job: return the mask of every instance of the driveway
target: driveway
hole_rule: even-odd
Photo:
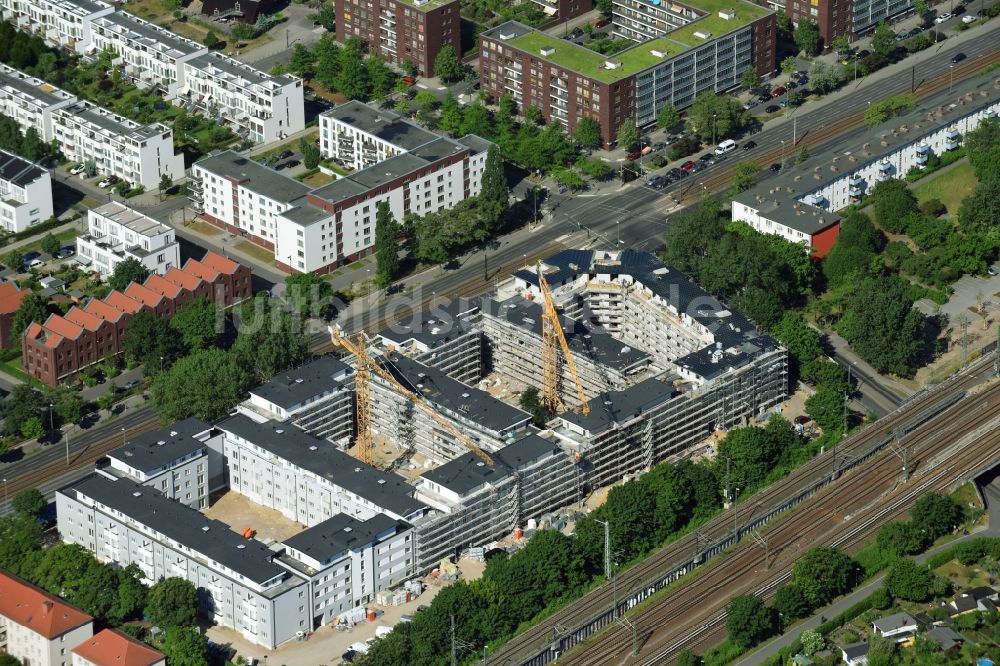
[[[971,326],[978,325],[982,327],[984,316],[989,319],[1000,304],[1000,275],[982,277],[965,275],[952,285],[954,291],[948,302],[940,306],[926,298],[915,302],[916,307],[926,315],[932,315],[938,312],[947,315],[952,326],[959,326],[964,316]],[[979,305],[982,304],[984,314],[979,313]],[[995,268],[1000,268],[998,263]]]
[[[269,33],[273,40],[254,49],[240,52],[236,58],[266,72],[270,71],[276,63],[287,64],[291,57],[294,44],[301,44],[310,47],[317,43],[327,31],[321,26],[314,25],[310,17],[317,11],[303,4],[290,3],[281,11],[287,20],[272,29]]]

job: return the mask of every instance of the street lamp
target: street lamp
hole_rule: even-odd
[[[483,666],[487,666],[487,650],[488,646],[484,646],[483,649]]]
[[[717,125],[716,124],[717,114],[713,112],[713,146],[714,144],[715,146],[717,137],[716,136],[716,129]]]
[[[50,432],[54,433],[54,404],[50,402],[49,406],[50,426]]]
[[[734,540],[738,539],[738,523],[737,519],[738,515],[738,510],[737,506],[738,498],[740,491],[738,487],[734,489],[735,491],[733,499],[734,523]]]
[[[949,93],[950,95],[952,91],[953,79],[953,75],[954,65],[952,64],[950,65],[949,66]]]
[[[620,230],[620,220],[616,220],[616,236],[617,240],[616,243],[616,247],[621,245]]]
[[[7,483],[7,479],[3,477],[2,482],[3,480],[4,490],[4,503],[6,504],[8,500]]]

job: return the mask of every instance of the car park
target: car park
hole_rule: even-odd
[[[745,151],[749,151],[757,147],[757,146],[756,142],[752,141],[747,141],[743,146],[743,150]]]
[[[958,63],[964,60],[967,56],[963,53],[960,52],[953,55],[950,60],[951,63]]]

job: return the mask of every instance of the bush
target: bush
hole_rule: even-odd
[[[920,210],[926,215],[938,217],[946,213],[947,209],[943,203],[938,199],[932,198],[920,204]]]

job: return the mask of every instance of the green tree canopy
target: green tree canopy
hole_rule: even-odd
[[[211,422],[222,418],[245,397],[246,391],[253,382],[250,367],[241,363],[238,355],[220,349],[211,348],[198,350],[176,362],[170,369],[154,378],[151,391],[151,399],[162,421],[168,423],[192,416]]]
[[[925,532],[928,538],[932,541],[950,532],[962,522],[963,512],[961,505],[950,496],[934,492],[930,492],[919,498],[915,503],[910,512],[914,524]]]
[[[46,407],[42,393],[30,384],[17,384],[13,388],[8,398],[0,403],[0,412],[3,416],[5,433],[10,434],[20,433],[24,424],[30,419],[39,417]]]
[[[192,351],[203,348],[211,344],[222,331],[224,323],[221,319],[223,312],[202,296],[179,308],[169,322],[170,327],[176,331],[180,336],[181,341],[188,351]]]
[[[871,196],[876,219],[883,228],[892,233],[899,233],[903,231],[903,221],[910,214],[918,211],[918,202],[905,181],[897,179],[889,179],[875,185],[872,189]]]
[[[680,124],[681,120],[680,114],[676,110],[670,103],[664,103],[657,114],[656,125],[661,129],[669,130]]]
[[[399,270],[399,260],[400,226],[395,219],[391,211],[388,201],[383,201],[378,206],[376,216],[376,232],[375,245],[377,265],[376,280],[379,286],[386,287],[392,282]]]
[[[286,277],[286,294],[285,299],[293,311],[306,318],[330,319],[336,314],[333,289],[328,277],[321,276],[313,273],[298,273]],[[376,238],[378,234],[378,229],[376,225]]]
[[[11,331],[12,343],[15,349],[20,349],[24,332],[31,323],[45,323],[50,313],[49,300],[36,293],[32,292],[23,298],[19,307],[12,318]],[[20,262],[20,253],[18,253],[18,262]]]
[[[446,44],[439,50],[434,63],[434,75],[447,84],[460,80],[464,76],[463,66],[456,53],[453,46]]]
[[[713,92],[708,92],[700,94],[688,111],[688,122],[693,130],[705,141],[714,139],[720,141],[746,127],[752,117],[749,111],[743,109],[739,101],[732,97],[725,95],[719,95]]]
[[[494,231],[502,220],[508,208],[509,196],[509,191],[502,158],[497,145],[491,145],[488,150],[481,181],[481,189],[477,199],[479,208],[490,233]]]
[[[741,75],[740,81],[742,88],[749,90],[755,87],[759,83],[759,78],[755,68],[751,65],[744,69]]]
[[[821,46],[821,37],[817,23],[811,19],[806,18],[799,21],[794,32],[794,40],[799,49],[807,55],[813,56],[819,53]]]
[[[885,580],[885,585],[890,594],[895,598],[915,602],[924,602],[939,594],[943,594],[947,588],[947,582],[940,580],[928,567],[917,565],[912,559],[904,557],[897,560],[890,569]]]
[[[789,422],[781,416],[772,415],[764,427],[753,426],[733,429],[719,442],[716,463],[718,467],[718,475],[724,475],[727,468],[727,458],[731,482],[734,488],[740,488],[743,495],[761,486],[780,457],[783,451],[793,445],[798,438]]]
[[[821,386],[815,393],[807,398],[805,402],[806,413],[817,423],[824,433],[843,431],[844,423],[844,394],[829,386]]]
[[[787,584],[777,588],[772,604],[773,608],[781,615],[784,624],[788,625],[798,619],[806,617],[812,612],[813,608],[806,596],[799,587],[793,584]]]
[[[754,595],[743,595],[732,598],[727,607],[726,627],[730,640],[738,646],[745,648],[755,645],[774,634],[776,625],[772,609],[766,607],[761,599]]]
[[[809,71],[809,87],[814,93],[822,95],[835,89],[839,83],[839,74],[836,68],[824,61],[816,60],[811,65]]]
[[[52,233],[48,233],[41,239],[41,250],[49,254],[54,254],[60,250],[61,244],[58,238],[55,237]]]
[[[140,262],[136,259],[131,257],[117,264],[113,272],[107,279],[107,283],[114,290],[123,291],[133,282],[143,284],[149,276],[149,270]]]
[[[11,506],[18,513],[35,518],[42,512],[48,503],[41,492],[35,488],[30,488],[17,493],[13,498]]]
[[[908,283],[896,276],[876,276],[863,279],[847,298],[843,316],[837,325],[837,330],[851,344],[853,349],[879,372],[891,372],[901,376],[909,376],[915,369],[920,353],[924,347],[924,319],[922,314],[913,308],[913,301],[909,294]]]
[[[739,163],[734,170],[729,194],[734,195],[748,190],[755,186],[757,182],[757,176],[760,171],[760,166],[755,162],[751,160]]]
[[[208,666],[207,656],[208,638],[201,634],[195,626],[172,626],[167,629],[164,639],[163,651],[167,658],[168,662],[171,666]]]
[[[307,357],[307,348],[300,324],[265,296],[259,296],[241,304],[239,311],[239,333],[231,350],[236,356],[237,366],[250,371],[253,381],[264,382],[279,372],[302,364]]]
[[[848,556],[833,548],[819,547],[808,551],[793,564],[792,583],[800,589],[813,608],[824,605],[836,597],[853,589],[859,578],[859,569],[857,563]]]
[[[630,150],[638,146],[640,139],[638,130],[633,122],[626,121],[618,128],[616,137],[617,145],[627,150]]]
[[[127,358],[146,367],[152,372],[157,372],[161,368],[167,368],[186,351],[182,341],[167,320],[145,312],[140,312],[134,316],[122,340],[122,349]]]
[[[185,579],[177,577],[169,577],[158,582],[151,587],[147,596],[146,613],[152,623],[162,628],[181,627],[193,627],[196,623],[198,608],[197,590],[194,585]]]
[[[926,548],[930,541],[921,527],[912,522],[893,521],[884,524],[879,528],[876,539],[877,546],[884,551],[900,556],[915,554],[921,552]]]
[[[601,134],[601,128],[599,122],[595,119],[589,116],[585,116],[579,119],[574,136],[576,140],[582,147],[586,148],[595,149],[601,147],[603,140]]]
[[[545,423],[548,419],[549,415],[542,402],[538,388],[533,386],[528,386],[519,394],[519,405],[522,410],[532,415],[532,419],[536,426],[543,427]]]
[[[874,52],[884,58],[890,57],[896,49],[896,43],[895,34],[890,26],[883,19],[876,28],[872,36],[871,47]]]

